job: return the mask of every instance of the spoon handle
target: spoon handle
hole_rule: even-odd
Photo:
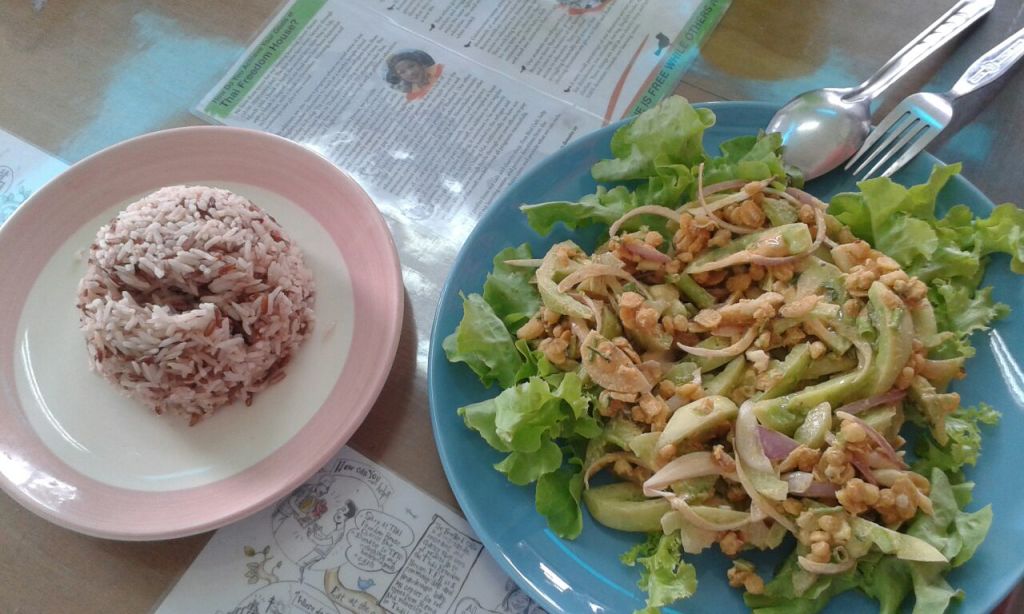
[[[956,98],[968,94],[988,85],[1001,77],[1011,69],[1024,54],[1024,29],[1021,29],[974,62],[960,78],[948,93],[951,97]]]
[[[871,101],[897,80],[937,49],[957,36],[972,24],[990,11],[995,4],[995,0],[960,0],[951,9],[904,47],[874,74],[844,97],[846,100]]]

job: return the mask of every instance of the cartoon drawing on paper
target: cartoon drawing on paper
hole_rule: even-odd
[[[324,593],[309,586],[296,582],[276,582],[255,591],[249,595],[235,608],[224,613],[218,610],[218,614],[342,614],[339,610]]]
[[[295,493],[279,505],[272,518],[272,529],[276,544],[288,559],[300,567],[300,581],[304,579],[306,570],[325,570],[345,564],[345,547],[337,547],[347,529],[346,519],[355,516],[357,510],[380,510],[383,504],[372,486],[356,475],[340,472],[320,473],[309,488],[300,487]]]
[[[249,584],[255,584],[261,581],[266,581],[268,584],[280,581],[278,577],[273,571],[281,567],[282,561],[278,560],[272,568],[268,569],[267,566],[270,560],[274,558],[270,553],[270,546],[268,545],[261,550],[257,551],[252,546],[246,545],[243,550],[243,552],[247,558],[257,557],[261,557],[259,560],[246,563],[247,570],[244,575]]]
[[[297,562],[299,566],[299,582],[303,580],[305,571],[309,566],[325,559],[344,537],[347,521],[354,517],[356,513],[356,506],[351,500],[347,500],[344,506],[334,512],[333,519],[334,526],[325,530],[320,523],[313,523],[307,530],[307,535],[315,544],[313,550]]]
[[[275,532],[288,517],[294,518],[301,526],[305,527],[319,519],[327,509],[327,504],[324,498],[329,489],[328,477],[324,477],[314,484],[308,482],[297,489],[280,503],[273,513],[272,518],[272,526]]]

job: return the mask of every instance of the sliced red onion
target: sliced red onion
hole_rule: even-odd
[[[665,207],[657,205],[643,205],[635,208],[627,212],[609,227],[609,236],[615,236],[618,232],[624,222],[634,217],[642,215],[653,215],[663,217],[678,224],[680,214],[675,210]]]
[[[885,437],[876,430],[861,419],[849,413],[837,411],[835,415],[841,419],[850,420],[860,425],[865,431],[868,436],[877,446],[877,450],[881,453],[883,457],[893,462],[900,468],[908,468],[905,463]]]
[[[599,305],[599,302],[603,306],[603,303],[595,300],[585,293],[581,293],[580,300],[590,309],[594,316],[595,325],[595,329],[599,331],[602,330],[603,316],[603,310]]]
[[[719,358],[734,357],[743,353],[754,341],[760,332],[760,327],[750,327],[741,339],[726,348],[716,349],[703,348],[695,346],[689,346],[677,343],[678,347],[689,354],[707,358]]]
[[[776,509],[771,501],[755,489],[749,477],[742,468],[742,463],[737,463],[737,476],[740,482],[751,501],[751,508],[754,509],[755,507],[763,513],[777,522],[795,536],[798,532],[796,525],[788,518]]]
[[[647,294],[646,287],[634,278],[630,273],[616,266],[590,263],[582,266],[572,273],[567,276],[558,284],[557,289],[561,292],[565,292],[587,279],[595,277],[599,277],[608,276],[620,278],[633,283],[637,285],[646,296]]]
[[[870,466],[869,461],[858,454],[856,454],[851,456],[850,462],[858,471],[867,482],[874,485],[878,486],[878,481]]]
[[[799,471],[788,473],[785,477],[789,485],[791,494],[812,498],[835,498],[837,489],[835,485],[829,483],[814,481],[813,474]]]
[[[885,393],[868,398],[856,401],[837,408],[837,412],[841,411],[853,415],[855,415],[867,410],[878,406],[891,404],[901,400],[907,395],[905,390],[894,389]]]
[[[703,188],[702,192],[705,197],[727,190],[739,188],[748,183],[743,180],[729,180],[727,181],[721,182],[710,185]]]
[[[722,467],[715,460],[711,452],[694,452],[677,458],[666,464],[643,483],[643,491],[646,496],[657,496],[666,487],[681,480],[714,475],[723,475]]]
[[[663,253],[651,246],[644,243],[630,242],[625,242],[623,245],[624,249],[641,258],[647,260],[660,263],[666,263],[672,260],[669,256]]]
[[[835,575],[847,571],[856,565],[856,559],[850,558],[840,563],[821,563],[811,560],[804,556],[798,556],[798,562],[801,568],[808,572],[820,575]]]
[[[697,200],[702,211],[721,228],[728,230],[733,233],[742,235],[754,233],[756,229],[752,229],[738,226],[724,221],[708,207],[708,204],[705,199],[706,194],[703,185],[703,174],[704,164],[702,163],[698,169],[698,181]]]
[[[791,438],[774,430],[758,424],[757,427],[758,436],[766,456],[772,461],[780,461],[785,459],[791,452],[801,445]]]
[[[584,484],[585,488],[589,488],[589,479],[596,473],[605,467],[619,460],[623,460],[639,466],[641,463],[638,457],[631,453],[623,451],[618,452],[611,452],[604,455],[595,460],[586,470],[584,476]]]
[[[708,520],[691,508],[684,498],[672,495],[668,499],[672,509],[678,512],[688,524],[699,529],[718,532],[735,530],[763,519],[764,515],[755,515],[760,513],[758,508],[752,506],[751,511],[745,518],[729,523],[716,523]]]

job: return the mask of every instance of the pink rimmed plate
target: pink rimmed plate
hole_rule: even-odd
[[[76,164],[32,196],[0,230],[0,487],[24,506],[59,525],[94,536],[131,540],[165,539],[202,532],[233,522],[279,499],[315,472],[347,441],[368,414],[391,368],[400,334],[404,302],[400,268],[393,240],[375,205],[355,181],[324,158],[288,140],[261,132],[225,127],[190,127],[148,134],[111,147]],[[286,379],[256,396],[251,407],[232,404],[193,427],[173,416],[156,416],[89,370],[75,305],[77,283],[85,269],[81,256],[101,226],[127,204],[165,185],[200,184],[225,188],[245,196],[274,216],[303,250],[317,286],[316,328],[291,361]]]

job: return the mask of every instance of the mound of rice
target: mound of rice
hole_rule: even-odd
[[[314,282],[301,253],[274,218],[243,197],[225,190],[201,186],[166,187],[128,206],[99,231],[89,251],[87,271],[78,288],[78,306],[93,369],[131,396],[160,413],[171,412],[188,416],[192,425],[219,407],[240,400],[250,403],[254,394],[284,378],[286,364],[313,327]]]

